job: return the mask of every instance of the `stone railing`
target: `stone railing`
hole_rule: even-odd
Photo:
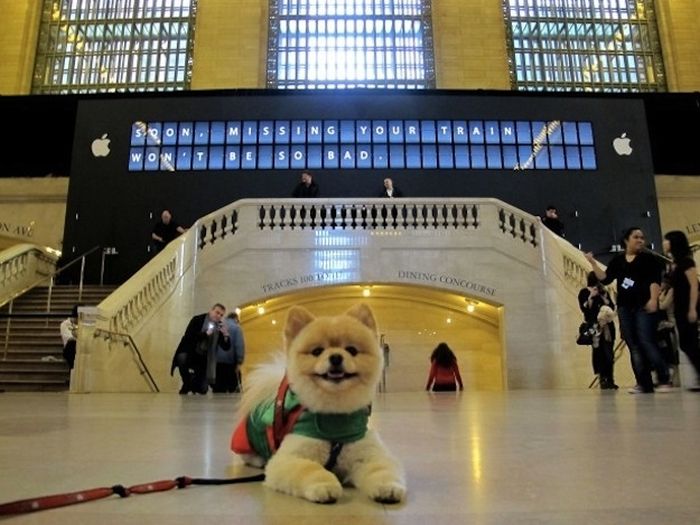
[[[133,332],[175,289],[185,273],[191,268],[198,252],[238,237],[242,233],[260,234],[265,232],[327,230],[382,230],[475,231],[488,226],[492,233],[534,248],[538,245],[539,226],[536,218],[496,199],[401,199],[389,201],[385,199],[299,199],[240,200],[199,219],[188,231],[169,245],[113,294],[99,305],[98,325],[105,330],[120,332]]]
[[[264,202],[247,200],[241,201],[207,216],[197,221],[198,249],[203,249],[236,234],[239,229],[250,230],[252,221],[259,231],[286,230],[418,230],[477,230],[483,221],[480,211],[482,206],[491,205],[497,207],[498,227],[502,233],[530,244],[534,247],[538,245],[537,221],[531,216],[515,208],[494,199],[444,199],[436,200],[426,199],[398,200],[387,203],[387,199],[365,199],[361,200],[339,199],[335,200],[318,199],[301,201],[296,200],[290,201],[277,200]]]
[[[585,265],[579,260],[573,257],[572,254],[563,253],[563,260],[564,276],[565,280],[578,289],[585,287],[587,283],[587,275],[591,270],[589,265]]]
[[[131,330],[140,321],[172,291],[178,279],[177,270],[177,259],[174,255],[168,259],[163,266],[156,268],[152,274],[146,278],[145,283],[130,296],[108,319],[109,331]]]
[[[538,228],[534,219],[530,216],[525,214],[520,210],[507,206],[509,207],[499,207],[498,215],[499,219],[499,229],[506,234],[519,239],[530,244],[535,248],[538,244]]]
[[[30,244],[19,244],[0,252],[0,305],[4,305],[29,289],[40,284],[51,277],[55,271],[55,266],[59,256],[58,252],[48,250],[42,247]]]
[[[577,291],[587,286],[587,275],[593,270],[590,264],[585,258],[584,253],[569,244],[568,249],[562,249],[563,276],[565,283],[570,289]],[[616,286],[608,286],[608,290],[612,295],[616,300]],[[599,266],[604,269],[607,266],[598,261]]]

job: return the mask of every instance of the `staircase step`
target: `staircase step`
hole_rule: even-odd
[[[58,323],[54,326],[46,326],[43,322],[38,326],[16,326],[13,322],[10,328],[10,335],[13,337],[39,337],[54,336],[61,340],[60,333],[60,323]],[[6,327],[0,327],[0,328],[5,330],[0,330],[0,338],[4,339]]]
[[[8,349],[7,356],[7,360],[14,359],[18,359],[39,360],[43,357],[52,356],[58,359],[62,360],[62,348],[47,348],[41,349]]]
[[[38,376],[49,376],[54,377],[58,375],[62,377],[70,372],[67,366],[64,362],[62,368],[46,366],[41,367],[37,366],[31,368],[15,367],[10,367],[0,366],[0,381],[4,378],[11,377],[32,378]]]
[[[38,339],[24,340],[17,340],[13,338],[9,341],[8,345],[8,349],[17,348],[29,348],[34,347],[39,348],[43,348],[47,346],[52,347],[57,347],[62,348],[63,346],[59,337],[55,338],[57,339],[51,340]]]
[[[28,377],[16,377],[0,378],[0,391],[61,391],[68,390],[69,386],[69,375],[67,374],[65,378],[49,377],[30,378]]]
[[[69,384],[66,382],[36,382],[16,381],[12,382],[6,381],[0,381],[0,393],[5,392],[66,392],[69,388]]]
[[[57,358],[53,356],[46,356],[54,358],[50,361],[45,361],[42,359],[10,359],[3,361],[0,360],[0,371],[4,372],[17,371],[37,371],[60,372],[68,372],[68,364],[61,358]]]
[[[39,372],[10,372],[0,371],[0,383],[34,383],[45,384],[49,383],[54,384],[68,384],[70,377],[69,371],[60,371],[57,373],[43,371]]]
[[[66,317],[60,316],[61,317],[34,316],[30,317],[13,317],[11,320],[7,318],[0,318],[0,327],[6,328],[8,323],[12,326],[10,328],[27,326],[32,327],[40,327],[42,326],[47,327],[60,324]]]
[[[61,339],[54,334],[50,336],[41,336],[15,337],[8,343],[7,348],[23,348],[30,347],[32,343],[37,343],[37,348],[43,348],[47,346],[51,346],[59,348],[63,347]],[[0,352],[4,350],[4,345],[0,348]]]
[[[69,314],[75,305],[96,306],[117,288],[110,286],[85,285],[80,295],[78,286],[55,285],[51,291],[51,313],[60,317],[20,317],[9,319],[0,319],[0,391],[64,391],[68,389],[70,373],[62,356],[62,342],[60,336],[60,324]],[[12,314],[45,314],[48,301],[48,287],[36,287],[12,302]],[[4,348],[5,336],[8,332],[9,325],[9,338],[6,352]],[[5,314],[9,312],[9,305],[5,305],[0,311]]]

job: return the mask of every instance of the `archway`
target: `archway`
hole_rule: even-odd
[[[240,317],[246,341],[246,360],[243,371],[244,376],[253,366],[264,361],[282,348],[282,337],[287,309],[294,305],[304,306],[316,315],[332,315],[342,312],[357,302],[365,302],[371,306],[377,318],[380,333],[390,349],[386,377],[386,390],[390,392],[422,390],[425,386],[429,364],[430,353],[439,342],[447,342],[456,354],[466,390],[501,390],[505,388],[505,360],[501,326],[502,307],[439,289],[417,286],[373,283],[369,285],[341,285],[307,289],[251,303],[242,307]]]

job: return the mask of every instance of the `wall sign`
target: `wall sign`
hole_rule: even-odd
[[[274,170],[327,169],[399,169],[596,170],[597,166],[592,122],[587,121],[473,120],[219,120],[213,121],[137,121],[132,124],[128,165],[128,171]]]

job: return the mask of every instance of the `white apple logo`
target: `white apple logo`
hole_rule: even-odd
[[[633,149],[630,145],[631,139],[626,137],[626,133],[622,133],[621,137],[618,137],[613,140],[613,147],[616,153],[621,156],[627,156],[632,155]]]
[[[109,145],[110,141],[106,132],[102,137],[94,140],[91,145],[92,154],[96,157],[105,157],[109,155],[110,151]]]

